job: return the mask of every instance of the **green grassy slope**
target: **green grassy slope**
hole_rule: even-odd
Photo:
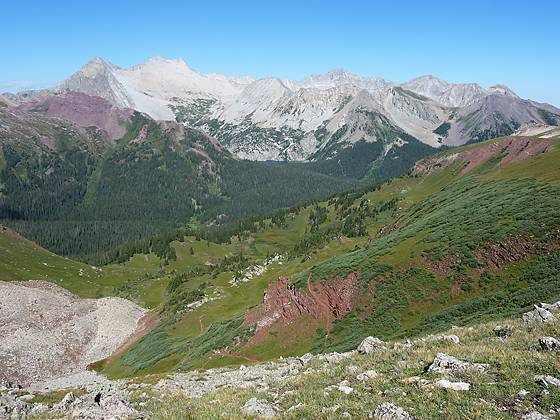
[[[410,336],[447,328],[453,324],[465,324],[518,313],[537,301],[559,297],[560,257],[558,250],[560,191],[560,149],[556,142],[549,153],[504,166],[500,164],[501,154],[466,174],[461,173],[465,163],[461,159],[428,174],[409,175],[358,192],[341,194],[328,201],[294,209],[280,217],[259,221],[226,244],[216,244],[190,237],[174,244],[178,258],[165,268],[171,287],[166,288],[160,326],[133,346],[121,357],[101,367],[107,374],[117,376],[243,363],[309,351],[344,350],[355,347],[360,339],[368,335],[390,338]],[[259,304],[267,286],[281,276],[288,277],[299,287],[303,287],[309,272],[322,281],[352,273],[359,275],[359,287],[352,311],[335,322],[326,340],[324,321],[303,318],[287,330],[271,330],[269,338],[250,345],[244,342],[253,333],[240,325],[247,310]],[[261,264],[269,255],[281,254],[285,259],[271,263],[263,273],[236,287],[229,282],[253,264]],[[513,257],[496,268],[484,258],[495,245]],[[213,299],[198,308],[186,310],[186,305],[199,299],[203,294]],[[488,147],[493,141],[442,153],[449,155],[471,148]],[[229,346],[228,354],[214,352]]]
[[[160,262],[158,258],[153,255],[137,255],[125,264],[111,265],[100,267],[92,266],[56,255],[8,229],[0,231],[0,281],[46,280],[65,288],[81,297],[92,298],[124,294],[120,290],[135,280],[149,276],[140,287],[136,287],[134,299],[140,304],[149,308],[155,307],[161,303],[163,296],[163,289],[158,296],[157,290],[159,278],[157,275]]]

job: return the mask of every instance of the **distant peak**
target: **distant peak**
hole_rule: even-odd
[[[352,74],[345,69],[341,68],[336,68],[338,69],[333,69],[327,72],[327,74],[333,75],[336,76],[345,76],[350,75]]]
[[[89,60],[89,61],[78,71],[87,76],[92,76],[101,72],[118,68],[118,67],[107,61],[101,57],[97,56]]]
[[[170,64],[179,65],[183,66],[188,67],[187,63],[182,59],[181,58],[177,58],[169,59],[158,55],[150,58],[143,64]]]
[[[446,85],[450,84],[448,82],[440,78],[430,74],[428,74],[411,79],[407,84],[415,83],[428,82],[437,83]]]
[[[511,89],[507,86],[502,84],[497,84],[495,85],[490,87],[488,90],[493,93],[505,95],[507,96],[518,97],[518,95]]]

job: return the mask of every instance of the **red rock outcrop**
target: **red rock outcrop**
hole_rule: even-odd
[[[413,174],[426,175],[438,170],[445,168],[458,158],[466,162],[460,174],[467,174],[492,158],[503,154],[499,164],[503,166],[529,158],[549,151],[551,147],[551,141],[537,138],[520,136],[514,136],[469,149],[463,151],[455,154],[425,159],[416,163],[412,170]]]
[[[280,278],[269,286],[264,294],[263,303],[247,314],[244,326],[256,325],[256,331],[262,330],[280,321],[287,322],[294,320],[304,315],[308,315],[316,319],[338,319],[351,309],[352,300],[357,284],[357,274],[351,274],[345,278],[335,278],[324,282],[318,281],[312,282],[308,278],[307,289],[299,289],[287,278]]]
[[[530,256],[541,255],[548,255],[553,252],[557,251],[559,247],[557,243],[545,243],[534,240],[530,238],[518,236],[513,236],[497,242],[484,245],[475,251],[475,256],[478,262],[491,269],[501,269],[510,265],[521,261]]]

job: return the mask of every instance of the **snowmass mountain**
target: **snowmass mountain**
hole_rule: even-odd
[[[219,73],[202,74],[190,68],[183,60],[155,57],[142,64],[125,69],[96,57],[62,83],[46,91],[25,92],[7,97],[11,102],[20,103],[70,91],[76,91],[104,98],[117,107],[139,110],[158,120],[176,120],[214,136],[238,157],[253,160],[313,160],[331,158],[360,142],[382,144],[383,153],[372,160],[385,158],[387,151],[398,145],[421,143],[436,149],[443,145],[454,146],[512,133],[521,127],[533,124],[560,125],[560,109],[520,98],[508,87],[501,85],[485,88],[475,83],[453,84],[432,76],[422,76],[401,84],[377,77],[362,77],[340,70],[309,76],[301,80],[283,80],[273,77],[256,80],[249,77],[229,77]]]

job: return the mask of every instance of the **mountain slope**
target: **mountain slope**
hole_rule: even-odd
[[[235,231],[204,230],[173,243],[178,259],[169,264],[169,283],[162,308],[163,322],[118,359],[99,366],[105,373],[116,376],[242,363],[304,353],[353,349],[368,334],[385,339],[409,337],[527,311],[535,301],[559,300],[560,222],[558,211],[560,187],[559,138],[513,136],[457,149],[420,161],[408,175],[355,192],[340,194],[329,200],[280,212],[272,218],[241,225]]]
[[[0,182],[2,197],[0,204],[0,220],[58,254],[85,259],[98,264],[104,261],[104,254],[117,245],[145,238],[187,223],[225,223],[242,218],[265,214],[279,208],[353,187],[356,181],[336,178],[304,168],[237,160],[213,138],[201,132],[173,122],[157,122],[140,113],[118,108],[101,98],[74,92],[50,97],[0,110]]]

